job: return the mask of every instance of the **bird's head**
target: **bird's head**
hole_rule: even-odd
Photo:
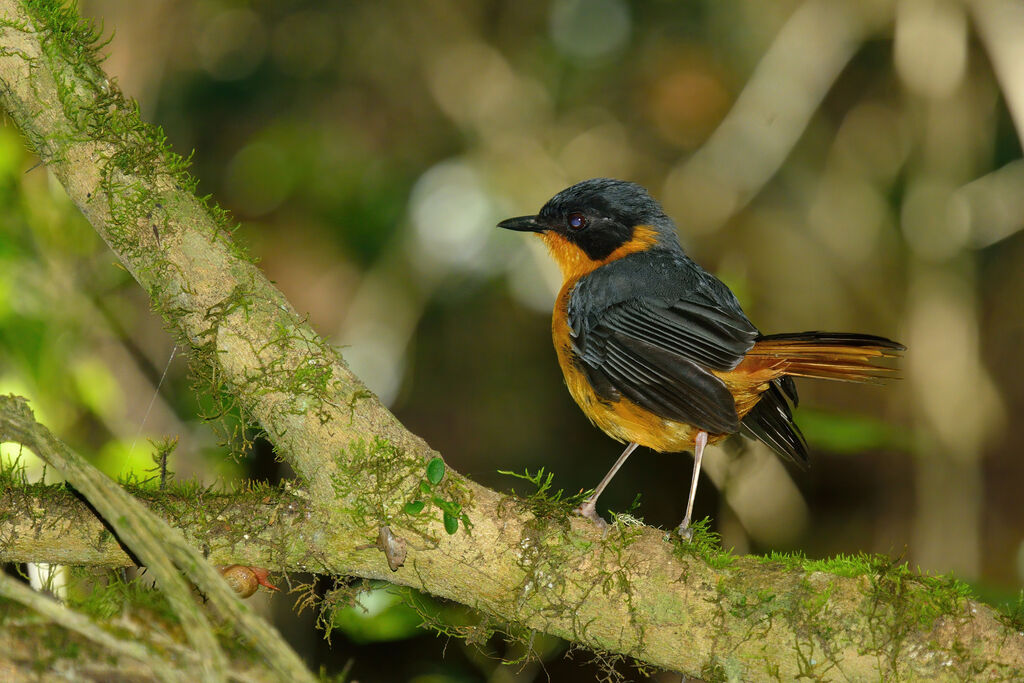
[[[602,265],[625,255],[657,247],[679,249],[675,226],[643,186],[624,181],[602,178],[595,178],[578,183],[558,193],[545,204],[537,215],[512,218],[499,223],[498,227],[513,230],[535,232],[544,240],[567,280],[585,274]]]

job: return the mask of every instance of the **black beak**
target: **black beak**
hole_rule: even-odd
[[[497,227],[507,229],[518,231],[522,231],[543,232],[548,229],[537,220],[537,216],[522,216],[504,220],[497,224]]]

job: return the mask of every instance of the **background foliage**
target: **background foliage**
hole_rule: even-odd
[[[709,456],[697,513],[712,516],[725,546],[752,552],[800,549],[812,558],[867,550],[900,557],[931,572],[954,572],[996,603],[1013,598],[1024,579],[1021,437],[1010,419],[1024,408],[1022,368],[1024,168],[1011,106],[1024,86],[1024,74],[999,68],[999,48],[983,12],[1001,3],[910,0],[897,3],[569,0],[534,2],[319,3],[210,0],[90,1],[80,9],[108,26],[107,69],[181,153],[192,149],[199,182],[242,221],[238,235],[295,304],[407,425],[441,451],[455,468],[490,486],[523,488],[497,471],[548,468],[567,491],[593,486],[620,449],[582,417],[561,383],[547,328],[558,277],[538,243],[492,228],[500,218],[535,211],[554,191],[583,178],[606,175],[645,183],[676,219],[689,253],[734,288],[754,322],[766,332],[826,329],[873,332],[908,343],[904,381],[882,388],[802,382],[799,418],[815,453],[810,471],[788,470],[759,447],[727,448]],[[190,388],[185,364],[139,289],[9,126],[0,128],[0,392],[29,396],[41,422],[112,474],[150,477],[152,440],[181,437],[170,464],[177,477],[234,485],[241,476],[276,481],[283,473],[263,442],[230,459]],[[338,613],[330,651],[310,625],[283,628],[310,662],[338,671],[349,661],[360,680],[531,680],[544,675],[535,664],[503,669],[471,647],[416,630],[419,617],[387,590],[365,593],[361,609]],[[620,474],[601,504],[622,512],[642,493],[638,511],[648,523],[669,527],[679,520],[691,465],[685,456],[642,453]],[[555,681],[594,674],[558,657],[563,646],[537,642]],[[420,599],[423,612],[458,622],[459,610]],[[263,598],[282,620],[293,619],[288,598]],[[1024,18],[1001,26],[1024,41]],[[521,654],[492,642],[491,654],[514,659]]]

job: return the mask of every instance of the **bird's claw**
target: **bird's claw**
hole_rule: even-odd
[[[596,512],[596,506],[588,502],[585,502],[573,510],[573,513],[583,517],[594,523],[602,532],[602,534],[607,534],[610,525]]]
[[[687,523],[683,523],[678,527],[677,531],[680,537],[683,541],[688,543],[692,541],[693,535],[693,531],[691,527]]]

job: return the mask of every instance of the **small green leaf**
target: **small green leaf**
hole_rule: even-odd
[[[444,526],[447,533],[451,535],[455,534],[458,530],[459,519],[446,511],[444,513]]]
[[[445,466],[443,461],[440,457],[435,457],[428,462],[426,471],[428,481],[433,485],[437,485],[443,478],[445,471]]]
[[[426,480],[421,480],[419,483],[420,491],[424,494],[429,496],[432,490],[430,485]]]
[[[416,500],[405,505],[404,508],[405,513],[411,515],[418,515],[423,509],[425,505],[424,501]]]
[[[461,512],[461,505],[457,502],[445,500],[435,495],[431,501],[447,514],[450,514],[457,517]]]

